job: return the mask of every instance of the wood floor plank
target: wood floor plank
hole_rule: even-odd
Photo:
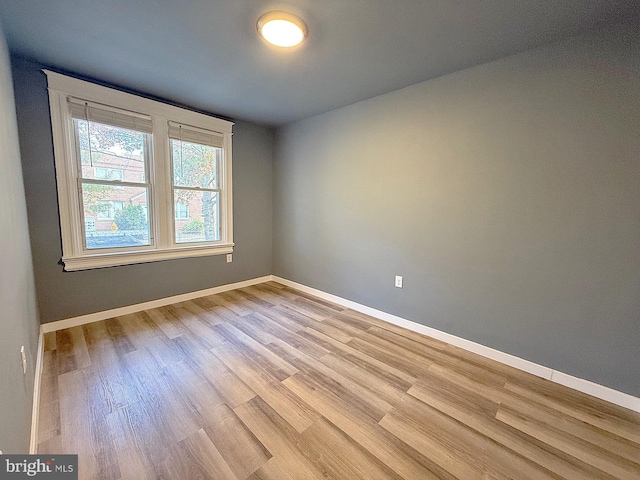
[[[583,439],[566,434],[550,425],[541,423],[531,418],[521,414],[503,405],[496,414],[497,419],[532,436],[573,456],[601,470],[618,478],[633,479],[640,479],[640,465],[607,452],[600,447],[590,444]]]
[[[331,351],[314,341],[298,333],[304,329],[298,324],[294,322],[288,322],[274,312],[256,312],[256,314],[262,321],[262,326],[271,336],[283,341],[313,357],[318,358],[323,356]]]
[[[427,371],[432,362],[428,359],[415,354],[405,353],[388,342],[380,342],[370,336],[365,339],[359,337],[349,341],[348,346],[378,360],[383,363],[391,366],[409,376],[416,377],[422,373]]]
[[[487,382],[503,385],[507,378],[503,375],[464,359],[454,357],[445,351],[425,345],[419,346],[416,342],[406,339],[401,335],[377,327],[373,327],[358,337],[358,340],[367,341],[370,347],[375,347],[398,357],[401,360],[393,359],[397,362],[401,362],[405,358],[412,361],[417,367],[426,364],[428,368],[435,363],[450,367],[471,377]]]
[[[297,445],[304,455],[321,471],[327,476],[334,479],[359,479],[363,480],[380,479],[400,480],[402,478],[382,462],[372,455],[365,449],[352,441],[350,437],[326,419],[322,418],[301,434]]]
[[[134,350],[135,350],[135,347],[128,336],[124,331],[120,322],[117,318],[111,318],[104,321],[107,331],[113,343],[118,354],[122,355]]]
[[[286,305],[286,308],[292,309],[309,317],[317,321],[321,322],[325,319],[332,316],[335,312],[335,310],[324,306],[318,302],[300,296]]]
[[[284,342],[275,342],[269,346],[288,359],[308,375],[314,377],[321,384],[329,388],[337,394],[353,403],[357,404],[361,410],[365,412],[377,420],[381,418],[392,408],[391,404],[387,402],[374,392],[368,389],[333,369],[297,350]]]
[[[114,448],[120,471],[123,479],[130,479],[151,480],[155,479],[157,475],[149,457],[137,439],[127,410],[123,408],[115,411],[106,416],[106,421],[109,432],[114,441]],[[145,443],[153,438],[145,439]]]
[[[42,360],[42,378],[52,377],[56,377],[58,374],[58,368],[57,351],[54,347],[54,349],[44,350]],[[53,335],[54,340],[55,338],[55,332],[51,332]]]
[[[514,478],[534,480],[559,478],[545,471],[541,468],[482,438],[473,434],[463,426],[450,421],[448,426],[436,425],[430,422],[427,429],[421,422],[413,421],[405,414],[395,410],[381,420],[380,425],[412,447],[419,451],[428,451],[431,457],[438,465],[458,478],[472,479],[491,478]]]
[[[283,371],[288,376],[295,374],[298,370],[283,359],[274,354],[262,344],[233,325],[227,323],[217,326],[218,330],[223,332],[224,337],[230,342],[236,345],[244,347],[252,352],[252,355],[261,357],[262,361],[272,364],[276,368]]]
[[[183,336],[173,341],[179,344],[185,352],[191,352],[191,355],[185,360],[200,372],[222,397],[228,405],[232,407],[241,404],[254,397],[256,393],[231,371],[209,350],[201,348],[196,341],[187,336]]]
[[[317,480],[327,478],[319,472],[315,473],[308,471],[306,466],[300,463],[296,457],[283,452],[282,454],[272,458],[253,474],[254,477],[259,480]]]
[[[273,334],[271,326],[268,318],[264,317],[260,312],[256,311],[246,316],[247,321],[229,321],[233,326],[256,341],[264,345],[273,341],[279,337]]]
[[[257,297],[267,301],[273,306],[278,305],[282,303],[287,301],[282,289],[274,289],[265,283],[250,286],[243,289],[248,292]]]
[[[497,443],[542,466],[563,478],[584,480],[591,479],[605,480],[613,478],[564,452],[537,440],[524,432],[505,424],[486,414],[488,410],[497,412],[496,406],[491,404],[487,407],[482,407],[483,399],[470,391],[463,392],[464,397],[460,398],[460,392],[441,386],[418,383],[409,390],[409,394],[426,404],[454,419]],[[478,411],[483,412],[479,416]]]
[[[570,416],[565,415],[555,410],[534,402],[527,401],[525,398],[514,395],[506,396],[500,404],[509,408],[538,422],[551,426],[555,429],[574,437],[582,439],[609,452],[614,455],[620,456],[636,464],[640,464],[639,445],[625,438],[599,428]]]
[[[129,353],[129,349],[122,344],[118,345],[118,340],[113,338],[105,320],[88,324],[82,327],[87,346],[92,363],[91,368],[94,377],[100,384],[102,393],[99,397],[104,403],[105,411],[111,412],[130,403],[138,401],[140,396],[133,383],[122,366],[122,358],[125,353]]]
[[[204,307],[195,300],[191,300],[180,303],[182,304],[179,305],[189,312],[194,315],[201,321],[206,323],[211,326],[214,326],[224,321],[220,316],[215,313],[214,309]]]
[[[455,478],[433,462],[405,444],[399,441],[382,428],[366,414],[355,409],[348,403],[316,383],[305,374],[300,373],[282,382],[289,388],[346,434],[399,475],[405,478]]]
[[[116,345],[107,327],[106,321],[89,323],[81,327],[88,353],[92,363],[101,367],[117,363],[121,355],[129,352],[120,352],[116,349]],[[136,348],[132,348],[130,351]]]
[[[345,344],[354,338],[344,331],[336,327],[322,321],[325,317],[321,315],[316,315],[317,319],[307,315],[305,311],[295,307],[295,305],[288,305],[283,307],[291,312],[291,317],[299,321],[306,326],[306,330],[314,330],[342,343]]]
[[[222,345],[227,341],[214,327],[220,324],[224,323],[220,317],[215,316],[216,321],[212,320],[211,316],[206,317],[199,313],[199,310],[205,311],[194,303],[191,303],[193,308],[183,304],[176,306],[176,310],[180,315],[180,321],[194,336],[208,348],[213,348]]]
[[[517,373],[509,378],[508,384],[512,387],[523,387],[529,391],[539,396],[545,397],[558,403],[583,410],[597,416],[601,417],[606,421],[610,420],[614,423],[626,423],[632,427],[640,421],[640,413],[606,401],[540,377],[529,375],[525,372],[521,371],[516,371]]]
[[[443,351],[448,354],[463,361],[470,363],[484,370],[489,374],[493,374],[501,378],[523,377],[531,381],[532,377],[531,375],[508,365],[504,364],[476,354],[453,345],[447,344]]]
[[[278,480],[334,479],[503,479],[640,480],[640,414],[589,396],[400,327],[273,282],[261,284],[45,334],[39,411],[38,452],[79,454],[81,480],[201,479]]]
[[[246,315],[252,312],[253,310],[243,299],[232,292],[225,292],[220,294],[214,295],[206,297],[211,301],[227,309],[240,316]]]
[[[452,383],[472,391],[495,403],[499,403],[511,397],[510,392],[506,391],[503,387],[506,382],[504,377],[494,378],[487,376],[475,376],[469,372],[464,370],[458,370],[454,367],[450,366],[445,366],[434,362],[429,368],[427,374],[429,377],[433,376],[437,377],[437,381]]]
[[[62,443],[62,453],[79,453],[78,468],[81,478],[94,478],[117,479],[120,475],[115,458],[112,438],[102,436],[106,429],[105,412],[97,411],[99,405],[94,402],[93,393],[93,380],[87,371],[77,369],[58,376],[59,390],[66,393],[60,400],[61,437]]]
[[[376,323],[364,319],[360,316],[352,315],[353,311],[348,309],[346,309],[339,312],[334,312],[328,320],[330,320],[334,322],[338,322],[345,325],[353,331],[355,329],[361,332],[365,332],[371,327],[376,325]]]
[[[299,299],[305,299],[310,301],[326,309],[331,310],[338,312],[344,311],[344,307],[328,301],[322,299],[316,296],[285,286],[283,290],[291,294],[293,296],[291,297],[295,302]]]
[[[572,403],[561,400],[558,396],[549,395],[533,390],[529,389],[525,386],[517,384],[512,381],[508,381],[505,386],[506,389],[568,415],[632,441],[640,446],[640,414],[638,414],[638,420],[628,419],[614,413],[610,413],[594,407],[586,405],[580,405],[587,400],[585,398]]]
[[[175,389],[185,403],[191,405],[193,409],[197,414],[198,418],[197,422],[199,426],[207,425],[210,419],[220,405],[224,403],[224,398],[199,370],[184,362],[174,363],[164,369],[175,387]]]
[[[175,384],[171,382],[170,378],[150,354],[144,351],[134,351],[124,356],[125,367],[136,388],[140,395],[138,400],[145,405],[146,411],[157,418],[157,424],[162,426],[163,433],[175,442],[182,440],[198,430],[198,416],[193,406],[184,401]]]
[[[80,369],[90,366],[91,362],[84,337],[82,327],[74,327],[63,330],[56,331],[56,347],[57,371],[59,375]]]
[[[274,306],[274,303],[264,299],[261,295],[254,295],[249,289],[245,288],[240,288],[229,293],[233,294],[242,301],[247,301],[249,306],[255,310],[257,308],[270,308]]]
[[[58,387],[58,375],[50,375],[42,378],[41,382],[40,399],[40,411],[42,412],[39,417],[38,428],[38,443],[44,442],[54,437],[58,437],[61,433],[60,418],[59,396]]]
[[[225,462],[222,456],[204,430],[200,429],[170,448],[166,459],[159,463],[157,468],[160,479],[190,479],[213,480],[238,480],[236,476]]]
[[[417,336],[420,334],[411,335],[407,335],[407,330],[397,331],[393,331],[380,326],[373,326],[367,330],[368,333],[402,347],[406,350],[428,358],[434,355],[435,352],[444,352],[446,345],[442,342],[422,336]]]
[[[322,364],[336,372],[353,381],[377,396],[388,404],[394,406],[406,393],[410,386],[406,385],[398,386],[394,383],[387,381],[385,377],[378,376],[376,372],[366,366],[362,366],[355,362],[350,361],[346,358],[332,354],[328,354],[319,359]]]
[[[324,478],[323,474],[302,454],[296,445],[297,441],[297,432],[273,409],[258,396],[233,409],[235,413],[268,450],[274,457],[256,472],[259,478],[278,478],[273,475],[282,475],[282,478],[292,478],[298,480],[315,480]]]
[[[62,444],[62,435],[58,435],[38,443],[38,447],[37,450],[38,454],[59,454],[64,451]]]
[[[449,345],[448,344],[440,340],[435,339],[390,323],[384,321],[366,314],[350,309],[346,309],[342,313],[354,319],[359,319],[373,326],[384,329],[417,341],[436,349],[442,350]]]
[[[349,356],[382,372],[393,377],[398,381],[412,384],[416,381],[417,376],[408,373],[388,363],[351,346],[343,344],[327,336],[320,332],[310,329],[306,329],[299,334],[307,338],[312,339],[324,346],[324,348],[335,354],[345,356]]]
[[[221,404],[216,407],[207,418],[208,424],[204,429],[220,452],[225,461],[237,478],[242,479],[247,478],[268,461],[273,456],[268,450],[227,405]]]
[[[253,390],[272,408],[296,430],[302,432],[311,425],[318,416],[310,407],[284,387],[277,378],[271,377],[266,369],[260,367],[239,351],[235,346],[227,345],[213,350],[214,355],[224,363],[229,369],[233,371],[246,383],[251,385]]]
[[[346,333],[345,338],[354,338],[366,331],[354,326],[350,323],[346,322],[342,319],[339,319],[332,315],[333,316],[325,317],[322,321],[323,324],[333,327]]]
[[[185,333],[186,327],[180,322],[180,313],[176,311],[176,307],[171,305],[147,310],[146,312],[154,323],[160,328],[166,337],[170,339],[175,338]]]
[[[122,426],[118,427],[114,422],[113,426],[118,430],[112,434],[113,438],[117,435],[124,435],[129,448],[139,448],[150,464],[155,465],[162,461],[166,457],[168,449],[175,443],[174,437],[167,424],[162,421],[162,417],[157,416],[160,412],[149,402],[143,402],[141,401],[124,407],[121,411],[126,417],[120,420]],[[130,433],[124,430],[130,427]],[[133,433],[133,439],[129,436]]]
[[[621,456],[628,460],[636,463],[640,462],[638,451],[639,445],[624,438],[573,417],[562,413],[546,405],[533,401],[510,390],[498,388],[494,385],[478,381],[452,369],[435,364],[430,367],[430,371],[436,374],[440,379],[440,383],[453,383],[466,389],[457,394],[458,398],[463,397],[469,398],[475,394],[479,394],[498,403],[509,407],[532,418],[546,423],[576,437],[585,439],[593,444],[606,449],[613,454]]]
[[[48,332],[43,334],[43,351],[46,352],[56,350],[56,333],[55,331],[53,332]]]
[[[146,311],[145,311],[135,313],[117,317],[116,318],[122,326],[123,331],[130,340],[132,344],[137,350],[145,347],[149,340],[153,339],[159,336],[164,336],[164,333],[155,325]]]

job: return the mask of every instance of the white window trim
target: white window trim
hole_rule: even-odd
[[[71,271],[200,256],[228,254],[233,252],[232,183],[232,122],[166,104],[49,71],[43,70],[47,76],[58,193],[64,269]],[[155,238],[152,246],[132,248],[126,251],[97,251],[85,250],[82,243],[84,225],[79,210],[76,169],[73,151],[75,147],[74,131],[67,101],[67,97],[80,98],[87,101],[148,115],[152,118],[153,128],[152,151],[154,166],[149,173],[151,186],[150,197],[154,207],[154,219],[150,219],[151,235]],[[223,158],[220,175],[221,240],[215,243],[203,244],[176,244],[173,237],[173,200],[171,179],[168,131],[169,121],[193,126],[223,134]]]

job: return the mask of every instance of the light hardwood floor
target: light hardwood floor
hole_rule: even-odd
[[[640,479],[640,415],[432,339],[270,282],[247,288],[46,334],[39,425],[39,453],[79,453],[80,479],[277,479],[486,479]]]

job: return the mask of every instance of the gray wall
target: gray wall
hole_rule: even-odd
[[[40,70],[42,66],[23,59],[12,58],[21,149],[39,309],[43,323],[198,290],[271,274],[272,160],[272,131],[247,123],[239,122],[234,126],[233,145],[234,231],[235,246],[233,263],[227,264],[224,255],[167,261],[76,272],[63,272],[58,262],[61,256],[61,247],[51,130],[45,76]]]
[[[0,29],[0,206],[0,325],[2,332],[0,337],[0,449],[5,453],[28,453],[34,378],[34,371],[39,325],[36,304],[32,264],[29,241],[17,128],[8,51],[3,34]],[[23,375],[19,348],[25,346],[28,362],[27,375]]]
[[[274,164],[274,274],[635,395],[640,395],[640,46],[639,28],[620,27],[528,52],[436,79],[289,125],[277,131]],[[393,288],[395,274],[404,275],[404,289]]]

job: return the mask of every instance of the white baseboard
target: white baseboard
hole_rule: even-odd
[[[37,454],[37,445],[39,421],[39,409],[40,403],[41,381],[44,351],[44,341],[42,329],[39,334],[36,360],[34,376],[34,385],[32,409],[32,417],[30,438],[29,453],[32,454]]]
[[[46,333],[82,325],[120,316],[169,305],[223,292],[238,289],[272,280],[272,275],[260,277],[239,282],[173,296],[108,310],[70,318],[42,324],[41,327],[41,332]]]
[[[567,374],[465,339],[367,306],[334,295],[276,276],[272,276],[272,280],[290,287],[345,307],[445,342],[507,365],[604,400],[640,413],[640,398]]]

